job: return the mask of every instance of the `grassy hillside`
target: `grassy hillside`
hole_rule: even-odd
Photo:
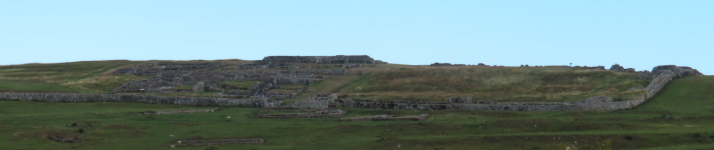
[[[128,75],[110,75],[111,71],[119,68],[159,61],[160,60],[144,61],[112,60],[108,61],[86,61],[62,63],[50,64],[29,64],[6,66],[0,66],[0,84],[0,91],[25,92],[60,92],[83,93],[109,93],[113,89],[129,81],[132,81],[148,77]],[[242,60],[232,59],[230,60],[220,60],[206,61],[202,60],[186,61],[165,61],[161,60],[162,62],[185,63],[208,62],[219,62],[227,64],[236,64],[244,61]],[[232,65],[225,65],[230,66],[235,67]]]
[[[641,95],[645,92],[640,90],[628,91],[631,87],[648,85],[648,80],[638,80],[638,73],[620,73],[616,72],[576,69],[563,69],[543,67],[483,67],[473,66],[451,67],[416,66],[393,64],[379,64],[349,69],[347,75],[335,75],[310,87],[307,92],[311,94],[336,92],[343,96],[355,98],[375,99],[424,100],[440,101],[449,96],[470,96],[477,100],[514,101],[579,101],[591,96],[609,96],[617,100],[631,99]],[[126,82],[149,77],[126,75],[110,75],[111,70],[129,66],[148,63],[156,61],[137,61],[116,60],[112,61],[91,61],[49,64],[29,64],[0,67],[0,86],[0,91],[31,92],[107,93]],[[199,60],[195,61],[170,61],[174,63],[218,62],[229,64],[213,70],[236,70],[235,65],[249,62],[240,60],[222,60],[208,61]],[[254,82],[225,82],[245,89]],[[328,69],[339,69],[330,64]],[[305,98],[304,94],[297,98]],[[359,71],[365,75],[359,76]]]
[[[383,122],[337,122],[338,118],[284,119],[269,119],[247,118],[260,109],[250,108],[221,108],[218,112],[208,113],[163,115],[137,115],[144,110],[169,110],[198,107],[125,103],[51,103],[0,101],[0,136],[0,149],[164,149],[169,150],[168,145],[189,137],[209,139],[236,138],[265,138],[266,145],[227,145],[215,146],[219,149],[393,149],[439,150],[446,149],[539,150],[564,149],[565,145],[582,149],[710,149],[714,148],[714,98],[714,76],[679,78],[670,83],[660,94],[643,105],[633,109],[607,112],[527,112],[521,113],[503,112],[451,111],[437,111],[427,112],[351,109],[347,115],[408,114],[430,113],[430,117],[426,121],[416,122],[397,121]],[[52,141],[46,137],[54,135],[67,135],[83,139],[82,143],[66,144]],[[71,123],[92,123],[94,127],[82,127],[83,133],[78,133],[79,127],[66,127]],[[187,149],[202,150],[210,147],[181,147],[176,149]],[[176,139],[168,138],[170,134],[176,135]],[[228,121],[225,116],[234,116]]]
[[[378,71],[366,76],[343,89],[342,93],[351,93],[349,97],[384,99],[427,100],[442,100],[448,96],[470,96],[477,100],[514,101],[576,101],[583,100],[587,97],[601,95],[610,96],[616,99],[630,99],[642,95],[645,91],[628,91],[629,88],[637,86],[647,86],[649,80],[639,80],[638,73],[621,73],[608,71],[552,68],[488,67],[467,66],[463,67],[407,67]]]
[[[140,61],[112,60],[114,61],[89,61],[51,64],[30,64],[7,66],[0,67],[0,82],[13,84],[11,85],[0,86],[0,91],[18,91],[25,92],[29,91],[44,92],[69,92],[92,93],[106,93],[128,81],[139,79],[141,77],[131,76],[115,76],[109,74],[111,70],[124,66],[135,65],[133,64],[145,63]]]

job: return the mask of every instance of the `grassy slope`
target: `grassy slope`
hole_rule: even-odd
[[[710,136],[714,134],[714,104],[714,76],[702,77],[692,77],[674,80],[662,93],[642,106],[633,109],[608,112],[530,112],[522,113],[500,112],[450,111],[422,112],[350,109],[348,115],[403,114],[429,113],[431,117],[425,121],[417,122],[337,122],[337,118],[309,119],[267,119],[247,118],[260,109],[246,108],[225,108],[213,113],[163,115],[149,116],[136,114],[145,110],[164,110],[195,107],[123,103],[46,103],[7,101],[0,101],[0,136],[0,149],[169,149],[168,145],[177,141],[168,137],[171,133],[178,138],[199,136],[205,138],[265,138],[266,145],[228,145],[216,146],[221,149],[396,149],[397,142],[404,149],[541,149],[560,149],[567,145],[572,145],[582,149],[595,149],[594,145],[610,140],[614,149],[713,149],[714,145]],[[75,144],[66,144],[50,141],[45,136],[54,134],[76,135],[86,142]],[[80,134],[77,127],[65,127],[72,122],[89,122],[97,126],[85,128],[85,133]],[[178,149],[204,149],[208,147],[182,147]],[[226,120],[224,116],[233,116],[233,120]]]
[[[0,91],[27,92],[62,92],[85,93],[108,93],[115,88],[120,86],[128,81],[132,81],[149,77],[144,77],[128,75],[110,75],[112,70],[128,66],[157,61],[177,63],[214,62],[220,62],[226,64],[225,67],[213,69],[218,70],[228,67],[233,67],[237,64],[244,62],[243,60],[233,59],[215,60],[209,61],[201,60],[179,61],[156,60],[148,61],[133,61],[121,60],[99,61],[86,61],[62,63],[50,64],[29,64],[6,66],[0,66],[0,84]]]
[[[341,90],[343,94],[351,93],[350,97],[357,97],[379,99],[430,100],[442,100],[448,96],[470,96],[477,100],[486,99],[500,101],[578,101],[590,96],[595,96],[599,95],[610,96],[616,99],[630,99],[640,96],[645,91],[627,91],[630,87],[639,86],[646,86],[648,81],[638,79],[638,74],[634,73],[630,74],[605,71],[547,68],[492,67],[478,67],[474,66],[460,67],[438,67],[422,66],[420,67],[407,67],[376,72]]]
[[[12,91],[25,92],[29,91],[50,92],[68,92],[91,93],[108,93],[113,89],[128,81],[140,79],[142,77],[130,76],[120,76],[110,75],[111,70],[125,66],[142,63],[144,63],[140,61],[112,60],[114,61],[89,61],[51,64],[29,64],[9,66],[4,66],[0,67],[0,82],[5,83],[14,84],[11,86],[0,86],[0,91]]]

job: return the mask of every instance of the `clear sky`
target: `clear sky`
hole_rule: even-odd
[[[392,63],[421,65],[439,62],[517,66],[522,64],[539,65],[603,65],[607,68],[616,63],[639,70],[649,70],[656,65],[673,64],[692,67],[708,75],[714,74],[714,65],[711,59],[714,55],[714,0],[659,1],[655,0],[565,0],[561,1],[533,0],[512,1],[508,0],[469,1],[367,0],[344,1],[329,0],[319,1],[297,0],[271,1],[267,0],[231,1],[128,0],[56,1],[0,1],[0,65],[118,59],[141,60],[247,59],[254,60],[270,55],[369,55],[374,58]]]

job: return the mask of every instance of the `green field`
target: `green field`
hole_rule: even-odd
[[[607,112],[518,112],[436,111],[432,112],[349,109],[347,116],[389,114],[402,115],[427,113],[431,115],[426,121],[414,122],[337,122],[338,118],[300,119],[270,119],[248,118],[261,109],[251,108],[221,108],[218,112],[208,113],[164,115],[137,115],[146,110],[168,110],[198,107],[125,103],[50,103],[7,101],[0,101],[0,149],[169,149],[170,144],[189,137],[209,139],[240,138],[264,138],[266,143],[262,145],[219,145],[217,149],[421,149],[425,150],[474,149],[500,149],[537,150],[563,149],[568,146],[584,149],[714,149],[714,144],[714,76],[678,78],[672,82],[656,97],[633,109]],[[70,144],[55,142],[46,138],[53,135],[74,136],[84,142]],[[83,133],[78,133],[79,127],[66,127],[71,123],[92,123],[94,127],[82,127]],[[176,149],[206,149],[210,147],[180,147]],[[172,133],[177,139],[168,138]],[[229,121],[225,116],[233,116]]]

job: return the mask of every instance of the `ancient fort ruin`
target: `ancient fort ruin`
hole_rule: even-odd
[[[335,56],[268,56],[261,60],[243,62],[236,64],[230,64],[215,62],[182,62],[158,61],[119,68],[110,73],[114,75],[138,76],[144,79],[128,82],[114,89],[112,94],[33,93],[0,93],[0,99],[30,101],[55,102],[131,102],[157,104],[169,104],[199,106],[245,107],[268,108],[272,111],[304,111],[299,113],[274,114],[260,113],[257,118],[339,117],[346,113],[339,108],[386,109],[401,109],[427,111],[450,110],[501,111],[606,111],[631,108],[644,102],[660,91],[670,80],[682,77],[703,75],[694,68],[670,65],[656,66],[651,71],[638,71],[615,64],[607,70],[602,66],[589,67],[574,66],[534,66],[524,65],[520,67],[552,67],[564,69],[585,69],[631,73],[640,73],[639,78],[652,81],[647,87],[633,87],[633,89],[645,90],[646,94],[634,99],[615,101],[605,96],[594,96],[581,101],[563,102],[496,102],[468,97],[448,97],[443,101],[384,100],[366,99],[357,99],[341,97],[336,93],[312,94],[305,93],[308,86],[333,77],[347,75],[350,69],[370,67],[387,63],[365,55],[339,55]],[[481,64],[475,65],[440,63],[435,63],[430,65],[434,67],[455,66],[504,67]],[[190,96],[168,96],[148,95],[144,93],[174,93],[195,94]],[[289,103],[282,103],[286,99],[296,99]],[[296,100],[302,93],[307,95]],[[202,93],[214,93],[210,95],[199,95]],[[165,113],[184,113],[182,111]]]

